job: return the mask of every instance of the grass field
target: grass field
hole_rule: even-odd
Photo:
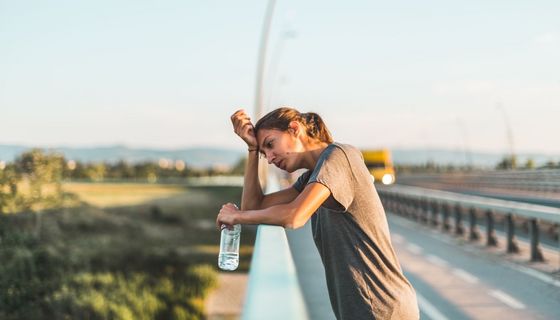
[[[241,187],[184,187],[179,185],[68,183],[63,186],[65,192],[76,194],[83,203],[74,202],[74,207],[56,209],[39,213],[23,213],[0,217],[0,291],[0,319],[32,318],[36,319],[79,318],[102,319],[203,319],[203,299],[215,282],[220,233],[215,228],[215,218],[222,204],[228,202],[238,202],[241,196]],[[240,266],[237,272],[246,272],[249,267],[256,227],[243,227]]]
[[[155,200],[160,200],[180,195],[185,196],[188,192],[184,187],[176,185],[143,184],[121,183],[66,183],[62,186],[64,191],[78,195],[81,200],[93,206],[101,207],[126,206],[140,205]]]

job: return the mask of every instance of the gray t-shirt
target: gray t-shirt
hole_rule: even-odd
[[[409,281],[404,276],[390,241],[389,231],[385,213],[373,183],[372,178],[364,162],[361,152],[353,146],[333,142],[322,152],[314,169],[303,173],[292,186],[300,193],[307,184],[317,182],[323,184],[331,191],[331,195],[311,217],[313,237],[325,268],[327,286],[333,310],[338,320],[385,319],[420,319],[415,292]]]

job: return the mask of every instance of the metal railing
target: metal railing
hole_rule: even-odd
[[[295,267],[285,231],[282,227],[261,225],[258,229],[249,274],[249,280],[242,316],[243,320],[279,319],[309,319],[303,296],[298,281]],[[279,190],[278,180],[270,175],[267,181],[267,193]]]
[[[442,230],[448,232],[453,232],[458,235],[465,235],[467,231],[469,240],[477,240],[481,238],[477,220],[482,216],[485,220],[486,232],[486,246],[497,246],[497,241],[495,230],[496,215],[502,215],[505,223],[506,239],[506,252],[511,253],[518,253],[519,249],[515,236],[516,219],[523,219],[528,222],[530,245],[530,261],[544,261],[540,245],[540,232],[539,222],[546,222],[555,230],[557,238],[560,221],[560,209],[549,207],[475,196],[464,195],[455,193],[407,186],[394,185],[389,187],[378,186],[377,189],[385,208],[389,211],[417,220],[422,223],[431,225],[435,227],[441,226]],[[468,215],[468,230],[465,230],[464,221],[464,215]],[[454,225],[449,221],[454,218]]]
[[[540,169],[538,170],[519,170],[497,171],[481,171],[454,173],[424,174],[406,174],[399,177],[401,183],[413,185],[419,183],[436,183],[440,184],[476,188],[483,187],[527,191],[547,193],[560,193],[560,169]]]

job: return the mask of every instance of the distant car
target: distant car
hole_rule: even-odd
[[[385,185],[389,185],[395,183],[396,179],[395,172],[392,162],[391,156],[391,152],[387,149],[379,149],[377,150],[362,150],[364,161],[374,180],[377,183],[381,182]]]

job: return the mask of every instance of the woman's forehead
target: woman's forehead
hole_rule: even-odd
[[[281,131],[276,129],[260,129],[257,133],[256,137],[257,139],[258,144],[261,145],[265,142],[265,139],[268,139],[282,135],[284,132]]]

